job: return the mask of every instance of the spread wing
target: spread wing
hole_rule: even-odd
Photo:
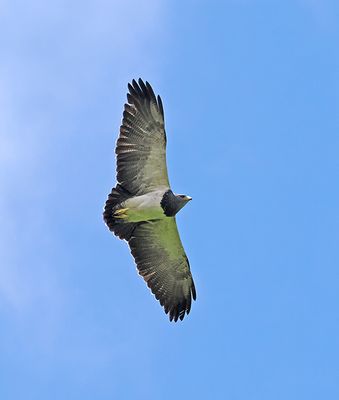
[[[134,195],[139,195],[150,192],[154,189],[169,188],[169,185],[166,162],[166,136],[164,126],[164,115],[163,108],[160,96],[156,97],[149,83],[144,83],[140,78],[138,83],[134,80],[128,85],[129,93],[127,94],[128,102],[125,106],[122,123],[116,149],[117,159],[117,181],[127,190]]]
[[[134,230],[131,238],[129,244],[140,274],[144,279],[156,298],[164,308],[166,313],[169,313],[170,320],[184,319],[185,313],[189,314],[191,307],[191,300],[196,298],[196,293],[194,283],[191,275],[189,263],[180,239],[176,223],[175,218],[167,218],[162,220],[147,221],[139,224]]]

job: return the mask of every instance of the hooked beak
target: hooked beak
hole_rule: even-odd
[[[192,199],[192,197],[188,196],[186,196],[186,200],[189,201],[193,200]]]

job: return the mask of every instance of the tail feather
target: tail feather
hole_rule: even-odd
[[[108,199],[105,204],[103,215],[104,220],[109,229],[117,236],[121,239],[129,240],[137,223],[125,222],[121,219],[115,218],[113,213],[120,208],[121,203],[132,196],[128,191],[121,186],[122,185],[117,184],[115,188],[114,187],[108,197]]]

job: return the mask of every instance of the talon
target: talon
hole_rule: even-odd
[[[127,214],[128,208],[121,208],[123,209],[119,209],[114,212],[113,216],[116,218],[120,219],[127,218]]]
[[[115,215],[120,215],[126,213],[128,210],[128,208],[123,208],[116,210],[114,214]]]

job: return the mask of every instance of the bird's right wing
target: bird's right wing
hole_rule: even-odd
[[[125,106],[122,123],[116,148],[117,160],[117,180],[120,185],[134,195],[141,195],[160,188],[168,188],[169,184],[166,161],[166,136],[164,126],[164,115],[163,108],[160,96],[156,97],[151,86],[139,79],[138,83],[134,80],[128,85],[129,93],[127,94],[128,102]]]
[[[170,320],[184,319],[185,313],[190,313],[192,297],[196,300],[196,293],[194,284],[190,270],[189,262],[181,242],[178,231],[175,218],[165,218],[165,219],[143,222],[138,224],[135,228],[129,241],[131,252],[135,259],[139,273],[144,279],[156,298],[164,308],[166,313],[169,313]]]

